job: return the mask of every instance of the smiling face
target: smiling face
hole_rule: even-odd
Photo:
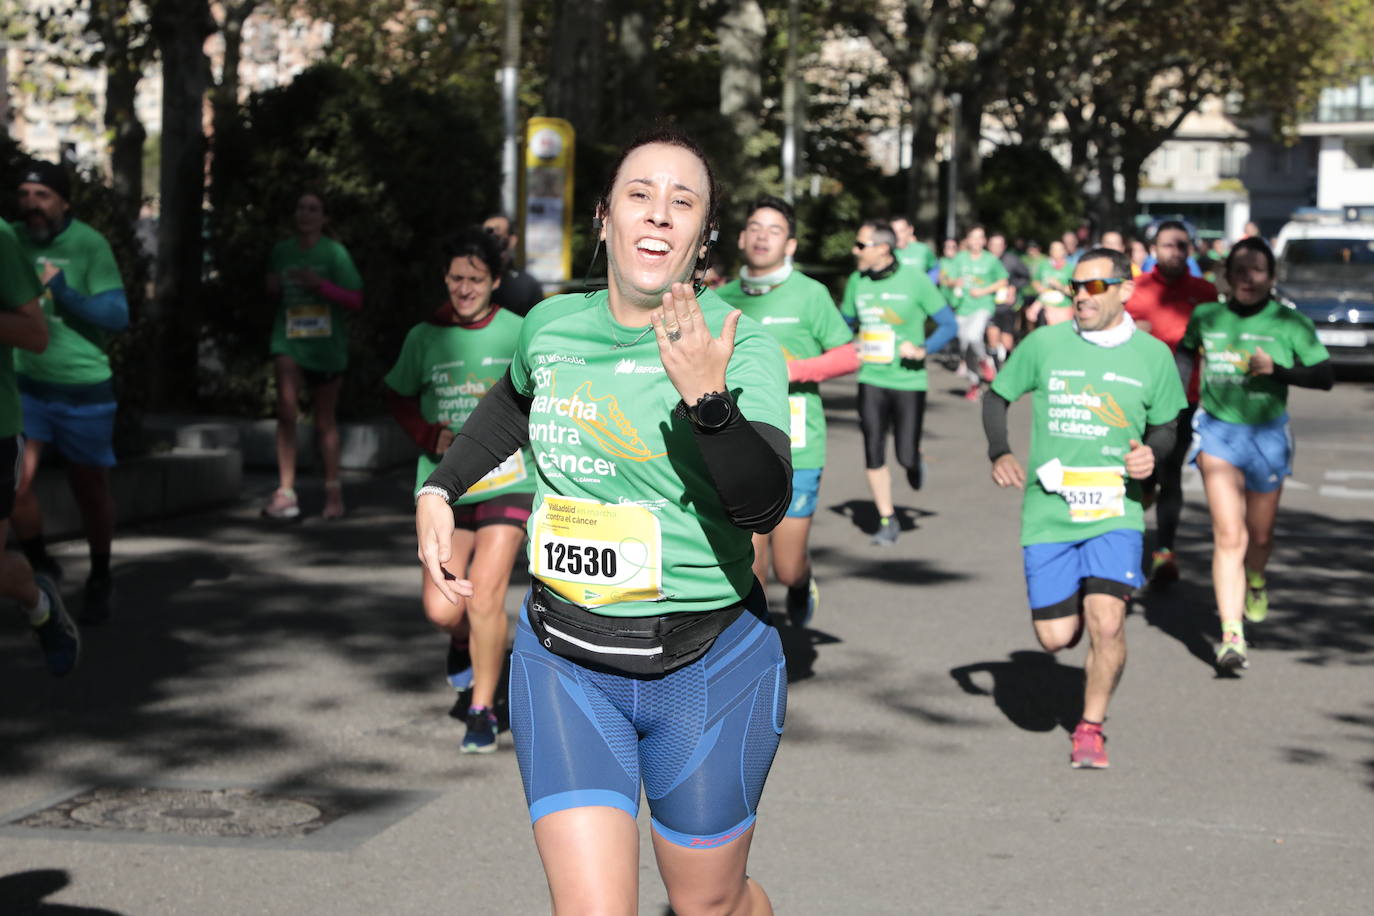
[[[1124,311],[1124,304],[1133,290],[1133,282],[1127,277],[1125,282],[1114,284],[1098,295],[1092,295],[1085,289],[1079,289],[1073,296],[1075,316],[1081,331],[1095,331],[1107,329],[1118,324]],[[1104,256],[1085,261],[1080,261],[1073,273],[1073,279],[1079,282],[1096,279],[1120,279],[1111,260]]]
[[[468,256],[452,258],[445,275],[445,281],[452,309],[461,323],[470,323],[484,317],[490,310],[492,292],[499,284],[499,279],[494,277],[485,263],[477,258]]]
[[[322,232],[326,219],[323,201],[314,194],[308,193],[301,195],[298,199],[294,213],[294,221],[297,232],[303,236],[314,236]]]
[[[797,239],[788,237],[789,229],[785,215],[770,207],[760,207],[751,214],[739,237],[739,247],[752,275],[759,277],[780,269],[786,259],[795,253]]]
[[[633,150],[620,166],[608,200],[608,212],[604,214],[601,235],[607,246],[612,301],[647,309],[656,307],[674,282],[687,282],[702,248],[705,223],[709,209],[709,181],[704,163],[688,149],[654,142]]]
[[[897,244],[897,248],[904,248],[915,240],[914,226],[904,218],[898,217],[890,222],[891,227],[896,236]]]
[[[1274,278],[1274,274],[1269,261],[1261,251],[1250,249],[1240,249],[1232,252],[1227,264],[1226,277],[1236,301],[1245,306],[1256,305],[1269,297]]]

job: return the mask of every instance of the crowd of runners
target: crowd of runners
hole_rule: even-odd
[[[462,751],[488,754],[499,746],[498,687],[509,664],[509,718],[534,833],[555,903],[612,910],[635,898],[641,786],[651,808],[654,850],[675,912],[771,912],[766,894],[745,873],[754,816],[784,725],[788,677],[764,593],[770,575],[784,590],[787,625],[806,628],[822,606],[807,547],[827,462],[855,460],[828,450],[821,382],[854,375],[866,481],[878,517],[871,545],[890,549],[900,538],[887,443],[913,491],[930,483],[921,448],[932,360],[948,350],[980,409],[994,484],[1024,489],[1020,528],[1031,628],[1048,652],[1074,647],[1087,634],[1083,717],[1071,734],[1072,767],[1108,766],[1103,724],[1125,661],[1124,618],[1133,593],[1179,579],[1175,550],[1186,465],[1200,468],[1215,536],[1211,576],[1221,625],[1216,666],[1233,674],[1251,663],[1244,627],[1268,614],[1265,578],[1279,496],[1293,456],[1285,405],[1289,385],[1330,388],[1333,371],[1310,321],[1274,300],[1275,256],[1257,235],[1202,253],[1189,225],[1166,220],[1145,240],[1070,232],[1042,247],[974,226],[935,249],[917,238],[909,218],[871,218],[854,227],[853,268],[838,296],[793,264],[801,228],[791,205],[775,196],[754,200],[728,235],[712,166],[690,137],[659,129],[625,148],[594,207],[595,265],[605,250],[607,289],[547,298],[512,264],[513,225],[499,215],[452,237],[434,268],[448,295],[407,337],[383,383],[390,411],[420,450],[414,485],[423,613],[447,638],[446,674],[466,723]],[[13,515],[25,554],[4,555],[0,584],[28,615],[53,675],[76,665],[80,635],[62,605],[29,484],[43,443],[55,442],[67,459],[93,551],[83,621],[109,617],[108,425],[114,409],[104,337],[128,321],[117,270],[68,208],[61,172],[35,166],[21,189],[26,219],[0,229],[0,468],[0,518]],[[277,382],[279,483],[262,514],[284,520],[302,513],[294,488],[298,401],[310,394],[325,474],[324,518],[345,515],[334,410],[347,360],[348,313],[363,307],[362,281],[345,247],[328,235],[325,197],[308,190],[295,203],[293,236],[273,248],[264,289],[277,314],[270,346]],[[533,585],[515,619],[512,651],[505,597],[515,562],[527,562]],[[1009,405],[1030,396],[1029,447],[1008,436]],[[707,277],[722,242],[739,250],[736,276]],[[1144,555],[1145,513],[1157,514],[1153,552]]]

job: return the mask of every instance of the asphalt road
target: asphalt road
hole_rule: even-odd
[[[1017,542],[1018,497],[990,484],[976,407],[956,396],[953,376],[936,369],[927,426],[928,487],[918,494],[896,486],[907,530],[891,550],[868,546],[873,511],[863,485],[852,381],[830,383],[831,457],[812,543],[824,601],[810,632],[783,631],[792,682],[786,733],[763,800],[751,865],[781,914],[958,913],[1367,913],[1374,895],[1374,571],[1374,384],[1346,381],[1333,393],[1294,392],[1292,409],[1299,446],[1297,473],[1285,492],[1271,574],[1271,622],[1252,630],[1252,668],[1240,679],[1218,679],[1209,659],[1217,628],[1208,579],[1208,529],[1200,489],[1190,489],[1180,547],[1186,579],[1167,594],[1148,596],[1128,621],[1129,664],[1107,726],[1113,768],[1100,773],[1070,770],[1067,737],[1081,702],[1081,648],[1054,659],[1038,650],[1028,622]],[[508,736],[494,757],[463,757],[442,674],[444,643],[421,619],[406,470],[349,483],[350,517],[272,527],[255,516],[272,483],[259,477],[242,505],[123,532],[117,544],[118,619],[87,634],[83,667],[63,682],[48,678],[19,623],[0,631],[0,822],[96,786],[256,789],[268,794],[346,799],[361,791],[402,792],[301,841],[217,840],[198,835],[0,826],[0,914],[538,914],[548,906]],[[666,901],[644,830],[642,913],[664,914]],[[82,544],[60,545],[73,602],[85,573]],[[1025,404],[1013,409],[1014,440],[1025,454]],[[183,820],[224,815],[195,806],[172,811]],[[321,489],[303,486],[306,508],[317,513]]]

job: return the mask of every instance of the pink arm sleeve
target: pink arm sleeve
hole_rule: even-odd
[[[319,288],[320,294],[330,301],[350,311],[357,311],[361,309],[363,302],[363,295],[361,290],[350,290],[344,289],[326,280],[321,280]]]
[[[794,360],[788,363],[789,382],[819,382],[857,371],[861,364],[856,346],[852,342],[827,351],[818,356],[806,359]]]

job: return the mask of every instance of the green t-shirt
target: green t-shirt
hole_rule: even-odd
[[[428,323],[417,324],[408,332],[395,365],[384,378],[384,383],[400,395],[419,398],[420,413],[428,423],[442,423],[457,434],[484,395],[502,378],[511,362],[523,320],[513,312],[499,308],[486,326],[474,329]],[[479,503],[500,495],[534,492],[534,466],[529,448],[518,451],[470,489],[456,503],[460,505]],[[431,454],[420,454],[417,464],[416,491],[439,464]]]
[[[991,384],[991,391],[1011,402],[1033,392],[1031,444],[1022,514],[1021,545],[1082,541],[1118,529],[1144,530],[1139,482],[1125,475],[1124,460],[1131,438],[1142,443],[1145,427],[1169,423],[1187,406],[1176,365],[1167,345],[1138,330],[1122,345],[1106,349],[1081,338],[1070,321],[1031,332],[1017,347]]]
[[[15,364],[19,374],[36,380],[66,385],[92,385],[108,381],[112,375],[107,349],[111,333],[69,313],[55,303],[50,291],[45,289],[41,304],[48,324],[49,342],[43,354],[16,351]],[[40,244],[30,238],[23,223],[13,224],[22,249],[36,276],[41,276],[44,261],[49,261],[62,270],[67,285],[85,297],[122,288],[123,282],[109,244],[97,230],[74,218],[64,230],[48,243]]]
[[[841,306],[841,313],[848,318],[857,320],[859,326],[858,343],[862,364],[858,374],[858,382],[894,390],[927,391],[927,375],[925,361],[903,359],[899,353],[901,341],[908,341],[919,347],[925,343],[925,321],[947,307],[944,299],[925,275],[899,266],[896,271],[880,280],[874,280],[857,272],[852,273],[847,282]]]
[[[607,293],[567,294],[546,300],[526,318],[510,369],[515,391],[532,399],[528,431],[537,469],[536,510],[529,521],[529,571],[568,600],[609,616],[632,617],[722,608],[741,601],[753,587],[751,532],[732,525],[719,499],[688,419],[674,415],[681,398],[663,368],[655,333],[615,323],[610,314]],[[725,379],[745,419],[786,431],[789,427],[786,363],[778,345],[759,323],[742,316]],[[731,307],[708,290],[698,297],[707,327],[717,336]]]
[[[938,259],[940,286],[940,291],[946,303],[958,313],[959,305],[964,295],[964,289],[949,284],[957,277],[955,270],[956,258],[950,257],[942,257]]]
[[[1201,406],[1208,414],[1223,421],[1241,424],[1261,424],[1277,419],[1285,413],[1289,386],[1270,377],[1248,375],[1249,360],[1258,347],[1274,359],[1275,366],[1293,367],[1296,359],[1309,366],[1330,359],[1329,352],[1317,338],[1314,323],[1303,314],[1271,300],[1256,314],[1244,318],[1220,302],[1198,305],[1193,312],[1180,344],[1180,350],[1195,352],[1202,349],[1201,380]]]
[[[786,361],[813,358],[828,350],[847,344],[853,339],[853,334],[835,306],[826,287],[794,269],[784,282],[763,295],[750,295],[744,291],[738,279],[715,291],[722,299],[762,325],[781,347]],[[823,468],[826,460],[826,423],[818,384],[813,382],[794,382],[789,385],[790,430],[793,469]]]
[[[960,251],[953,260],[950,276],[963,281],[956,309],[961,316],[981,311],[993,312],[996,308],[995,293],[975,297],[968,294],[970,290],[989,286],[999,280],[1008,279],[1009,275],[998,258],[984,249],[976,259],[970,251]]]
[[[1068,289],[1076,264],[1066,259],[1063,265],[1055,268],[1049,258],[1045,258],[1039,264],[1034,275],[1034,280],[1039,283],[1048,285],[1055,282],[1065,289]],[[1070,307],[1073,303],[1070,293],[1062,293],[1062,299],[1057,299],[1054,293],[1062,291],[1055,289],[1038,295],[1044,298],[1045,303],[1053,307]]]
[[[904,268],[911,268],[923,274],[927,273],[936,263],[935,253],[929,245],[919,241],[913,241],[903,248],[894,249],[893,253]]]
[[[44,291],[14,231],[7,222],[0,220],[0,310],[14,311],[39,298]],[[14,436],[22,430],[22,416],[11,346],[0,344],[0,437]]]
[[[303,368],[321,372],[337,373],[346,370],[348,359],[348,327],[347,310],[291,281],[287,272],[297,268],[308,268],[324,279],[343,289],[355,291],[362,289],[362,280],[344,245],[324,235],[311,249],[302,249],[294,237],[274,245],[269,262],[269,272],[280,274],[282,298],[274,323],[270,348],[272,355],[287,355]]]

